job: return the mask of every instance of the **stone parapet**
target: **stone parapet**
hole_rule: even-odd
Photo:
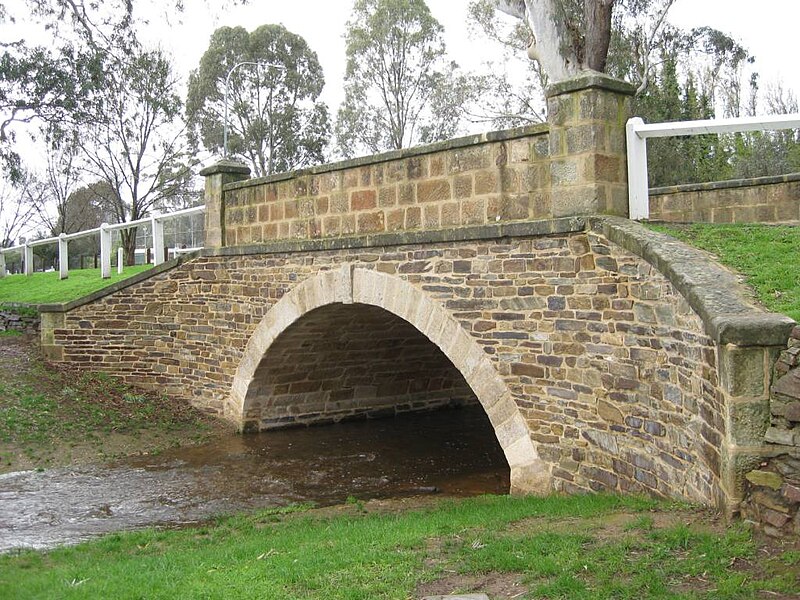
[[[250,168],[234,160],[224,158],[216,163],[200,171],[200,175],[205,177],[204,199],[205,207],[205,247],[210,248],[222,247],[226,245],[225,234],[225,212],[224,189],[225,185],[248,178],[250,174]]]
[[[399,232],[446,229],[500,222],[544,219],[552,216],[546,176],[547,144],[547,126],[535,126],[466,138],[268,177],[225,186],[225,241],[228,247],[255,244],[281,239],[312,239]]]
[[[548,89],[548,124],[482,134],[250,180],[222,183],[221,175],[208,169],[201,173],[207,176],[207,247],[245,246],[278,240],[336,238],[388,233],[456,229],[500,223],[530,221],[591,214],[628,214],[624,128],[633,87],[598,73],[588,73]]]
[[[654,188],[649,190],[650,219],[655,221],[676,222],[740,223],[762,222],[767,223],[800,221],[800,173],[786,175]]]
[[[630,114],[630,101],[635,91],[634,87],[600,73],[589,72],[572,80],[561,82],[548,88],[546,92],[547,99],[550,146],[550,176],[553,210],[553,216],[610,214],[624,216],[628,215],[627,170],[625,147],[625,123]]]

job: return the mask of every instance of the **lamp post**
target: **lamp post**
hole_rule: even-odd
[[[223,144],[223,155],[226,159],[228,155],[228,124],[229,120],[228,115],[228,108],[229,86],[231,75],[240,67],[246,65],[271,67],[286,70],[282,65],[249,61],[243,61],[234,65],[228,72],[225,79],[224,110]]]

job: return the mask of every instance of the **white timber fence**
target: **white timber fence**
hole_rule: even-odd
[[[800,114],[781,115],[673,122],[646,124],[639,116],[628,120],[626,126],[627,155],[629,197],[629,218],[635,220],[644,220],[649,218],[648,174],[647,165],[647,138],[733,133],[753,131],[764,131],[800,128]]]
[[[103,223],[100,227],[71,234],[61,234],[55,237],[32,241],[12,247],[0,249],[0,277],[6,276],[5,254],[22,253],[25,275],[32,275],[34,268],[33,251],[35,247],[58,243],[59,279],[66,279],[68,275],[68,241],[93,236],[99,234],[100,246],[101,278],[111,278],[112,236],[113,232],[137,227],[141,225],[150,225],[152,234],[154,265],[162,264],[166,258],[164,232],[164,223],[174,219],[202,214],[205,210],[204,205],[170,213],[155,215],[138,220],[114,224]],[[122,248],[118,248],[117,257],[118,272],[122,273]],[[175,255],[193,251],[200,248],[176,249],[171,250]]]

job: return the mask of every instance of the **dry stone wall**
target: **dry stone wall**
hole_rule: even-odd
[[[726,433],[714,342],[704,332],[703,323],[673,286],[647,262],[613,243],[598,231],[583,231],[582,221],[561,222],[562,233],[437,243],[297,252],[221,252],[195,258],[112,294],[59,314],[49,312],[46,348],[52,358],[86,368],[111,372],[132,383],[187,397],[195,404],[220,415],[248,339],[269,309],[296,284],[345,264],[400,278],[446,309],[487,355],[509,389],[558,491],[611,490],[646,492],[701,501],[720,496],[721,452]],[[330,348],[331,340],[320,339],[325,322],[347,329],[343,346],[356,347],[361,377],[386,371],[386,356],[363,353],[364,338],[352,328],[371,324],[388,328],[387,340],[420,342],[399,330],[376,308],[357,304],[351,313],[308,314],[274,344],[253,383],[251,400],[274,385],[290,385],[271,402],[258,407],[257,428],[268,428],[299,415],[308,423],[315,413],[323,420],[381,407],[413,397],[413,389],[375,385],[364,379],[356,384],[371,388],[368,397],[348,392],[319,401],[322,385],[336,382],[337,359],[347,348]],[[307,365],[314,365],[322,383],[304,387],[292,360],[281,362],[280,356],[298,356],[302,349]],[[465,391],[457,376],[438,384],[441,395],[433,401],[463,400]],[[297,406],[313,407],[289,414],[289,399]],[[406,372],[412,376],[424,369],[420,361]],[[433,356],[435,347],[421,350]]]
[[[33,308],[28,305],[4,305],[0,307],[0,332],[5,331],[18,331],[22,333],[34,335],[39,333],[40,318],[38,312]]]
[[[753,470],[746,474],[746,498],[742,512],[744,517],[758,523],[766,533],[775,536],[793,535],[800,536],[800,326],[792,331],[787,349],[782,352],[776,364],[775,381],[771,391],[770,416],[770,426],[765,435],[768,456]]]

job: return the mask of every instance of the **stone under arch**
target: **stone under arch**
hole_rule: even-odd
[[[251,336],[235,375],[225,409],[225,416],[243,429],[259,429],[248,403],[248,391],[261,361],[278,337],[301,318],[312,311],[333,304],[362,304],[380,308],[410,324],[438,348],[463,377],[486,412],[510,468],[512,493],[546,493],[552,490],[549,469],[539,457],[530,436],[528,426],[519,411],[505,383],[484,351],[443,307],[403,279],[368,269],[354,268],[347,264],[339,269],[323,272],[300,283],[286,294],[268,311]]]

